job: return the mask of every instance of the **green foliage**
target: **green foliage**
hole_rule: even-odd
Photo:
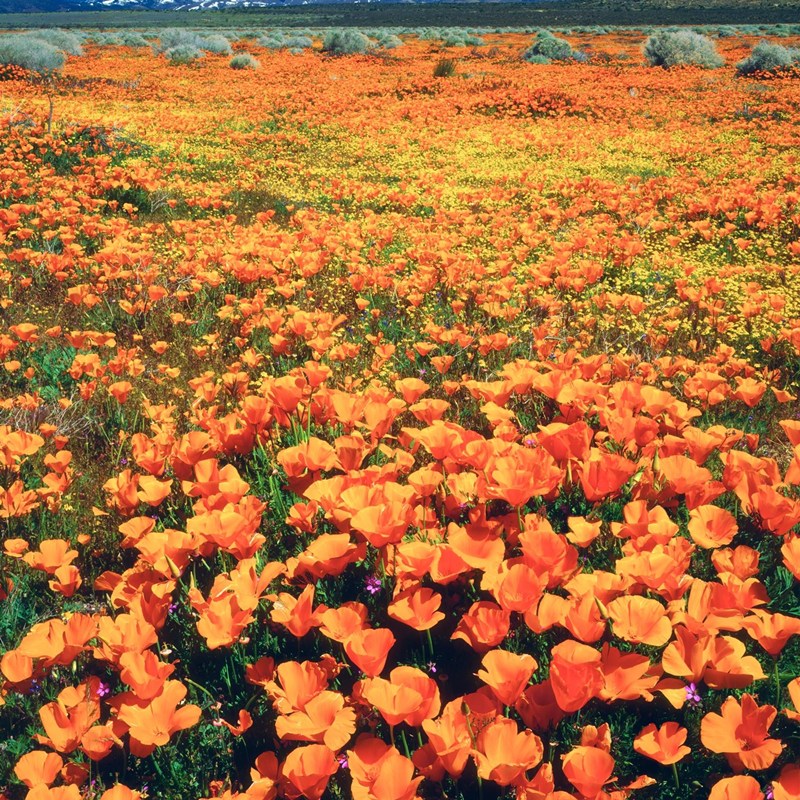
[[[227,55],[232,55],[232,50],[231,45],[229,41],[226,37],[219,34],[212,34],[202,38],[199,45],[201,49],[212,54]]]
[[[741,76],[747,76],[759,74],[775,73],[787,70],[800,63],[800,50],[761,40],[753,48],[750,55],[736,65],[737,74]]]
[[[197,33],[181,28],[170,28],[164,30],[160,35],[158,44],[153,46],[159,52],[165,52],[172,48],[191,45],[198,48],[202,39]]]
[[[255,57],[248,53],[237,53],[231,60],[229,64],[231,68],[237,70],[252,69],[254,70],[260,68],[260,63]]]
[[[204,56],[203,51],[189,44],[173,46],[164,52],[166,57],[173,65],[184,65],[192,63],[196,60]]]
[[[83,51],[80,38],[75,33],[60,29],[53,28],[33,31],[30,35],[35,38],[43,41],[53,46],[67,55],[76,56],[83,56]]]
[[[53,45],[41,39],[28,35],[7,35],[0,38],[0,64],[7,66],[16,66],[28,71],[40,74],[50,74],[63,68],[66,59],[63,52]]]
[[[688,65],[711,69],[722,67],[724,62],[717,52],[713,41],[707,37],[690,30],[662,30],[649,37],[643,47],[644,56],[650,66],[658,66],[666,69],[671,67]]]
[[[540,64],[555,61],[566,61],[574,58],[575,54],[569,42],[564,39],[555,36],[548,31],[541,31],[530,47],[523,53],[522,58],[527,61]]]
[[[327,33],[323,41],[322,51],[334,55],[339,55],[360,54],[367,53],[370,49],[372,44],[369,38],[363,33],[357,30],[332,30]]]
[[[433,74],[434,77],[438,77],[449,78],[456,74],[457,67],[457,63],[455,59],[447,58],[443,58],[438,60],[434,67]]]

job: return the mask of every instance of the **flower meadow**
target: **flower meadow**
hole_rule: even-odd
[[[486,32],[477,47],[404,34],[388,49],[338,56],[322,52],[322,37],[294,51],[239,38],[230,52],[172,60],[151,48],[85,42],[60,73],[45,78],[6,68],[0,88],[0,796],[7,800],[232,800],[647,799],[796,800],[800,797],[800,83],[797,71],[736,75],[759,36],[719,37],[719,69],[645,67],[640,30],[566,36],[582,58],[547,64],[523,60],[531,35]]]

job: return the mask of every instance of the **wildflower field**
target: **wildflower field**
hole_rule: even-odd
[[[90,39],[55,75],[3,68],[0,94],[0,796],[6,800],[235,800],[376,800],[799,799],[800,777],[800,72],[737,72],[761,35],[719,36],[717,69],[645,67],[642,30],[566,34],[578,59],[529,64],[530,33],[482,33],[480,47],[403,34],[384,49],[337,57],[323,52],[321,35],[293,52],[242,38],[196,59]]]

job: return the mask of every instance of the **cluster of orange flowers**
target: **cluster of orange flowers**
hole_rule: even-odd
[[[0,615],[30,592],[45,594],[47,613],[14,628],[0,658],[0,721],[36,706],[6,797],[34,800],[136,800],[147,793],[125,777],[196,729],[256,745],[244,774],[230,759],[207,790],[213,797],[391,800],[438,797],[442,786],[527,800],[613,800],[679,790],[679,768],[700,762],[705,783],[690,790],[712,800],[800,799],[800,678],[786,672],[800,661],[800,403],[800,219],[794,114],[799,90],[792,76],[761,85],[690,69],[671,73],[629,64],[637,39],[612,36],[597,41],[626,55],[603,63],[541,67],[514,59],[523,37],[497,36],[493,53],[465,55],[457,78],[430,79],[437,46],[412,39],[391,59],[259,53],[262,73],[232,74],[221,57],[178,68],[148,53],[105,47],[68,66],[73,81],[54,102],[61,119],[104,118],[49,133],[31,124],[47,102],[19,78],[5,84],[21,105],[2,120],[0,398]],[[225,669],[254,691],[247,705],[202,685],[187,647],[230,655]],[[636,720],[624,746],[616,725],[621,708]],[[176,612],[189,624],[176,635]]]

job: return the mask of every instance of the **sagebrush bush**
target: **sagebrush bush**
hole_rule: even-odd
[[[697,66],[708,69],[719,68],[725,63],[717,52],[714,42],[707,37],[690,30],[662,30],[649,37],[643,47],[644,55],[649,65],[665,68],[686,65]]]
[[[80,38],[74,33],[60,29],[43,29],[33,31],[28,35],[46,42],[68,55],[77,56],[83,56],[83,51]]]
[[[363,33],[357,30],[332,30],[327,33],[324,38],[322,48],[323,52],[325,52],[336,55],[361,54],[368,52],[372,45],[370,39]]]
[[[204,52],[192,44],[184,44],[172,47],[165,51],[165,56],[172,64],[179,65],[189,64],[204,56]]]
[[[61,69],[64,65],[66,58],[64,53],[53,45],[41,39],[28,35],[11,34],[0,37],[0,64],[8,66],[16,66],[34,72],[42,74],[54,72]]]
[[[523,53],[522,58],[532,63],[548,63],[552,61],[566,61],[574,58],[575,54],[569,42],[564,39],[555,36],[548,31],[541,31],[530,47]]]
[[[284,46],[293,53],[298,53],[313,46],[313,42],[312,38],[306,35],[291,35],[286,37]]]
[[[736,65],[737,75],[746,76],[761,73],[774,73],[789,69],[800,63],[800,50],[788,48],[762,39],[753,48],[749,56]]]
[[[396,35],[385,32],[381,32],[377,35],[376,39],[378,47],[385,49],[394,49],[403,45],[403,41]]]
[[[154,45],[154,49],[159,53],[164,53],[181,48],[193,48],[196,50],[202,49],[202,39],[196,32],[181,28],[169,28],[164,30],[160,33],[158,44]]]
[[[221,55],[230,55],[232,52],[230,41],[224,36],[219,34],[211,34],[202,38],[198,45],[199,48],[209,53]]]
[[[260,68],[260,63],[255,57],[248,53],[237,53],[231,60],[229,65],[233,69],[239,70],[250,69],[254,70]]]

